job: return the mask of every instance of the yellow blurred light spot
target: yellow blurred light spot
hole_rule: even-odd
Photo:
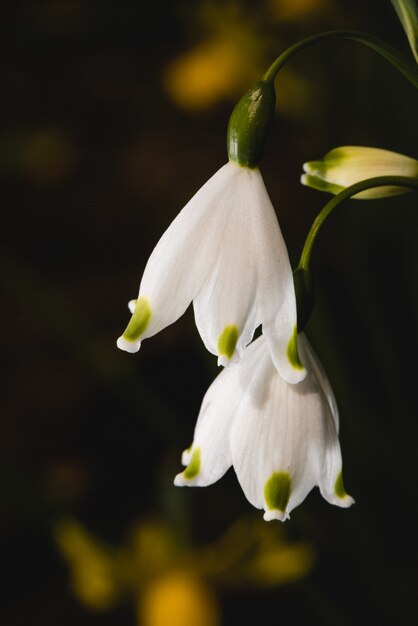
[[[127,542],[119,548],[109,546],[93,536],[81,525],[71,520],[58,524],[54,530],[54,537],[61,554],[69,566],[71,587],[75,596],[90,609],[106,611],[130,597],[136,602],[139,626],[220,626],[218,604],[207,581],[216,581],[217,585],[231,587],[270,587],[298,580],[310,571],[314,557],[313,549],[307,544],[286,541],[284,533],[255,517],[241,519],[213,544],[198,548],[183,545],[165,523],[154,519],[144,520],[134,526]]]
[[[138,574],[141,580],[147,579],[149,577],[158,575],[172,565],[178,558],[178,548],[168,528],[162,523],[149,521],[141,524],[136,527],[133,533],[131,541],[132,550],[132,554]]]
[[[166,90],[175,103],[182,107],[190,109],[206,109],[223,98],[234,94],[236,89],[236,82],[241,73],[240,67],[242,59],[238,49],[233,43],[220,40],[214,40],[201,44],[174,60],[168,67],[163,78]]]
[[[270,52],[271,39],[260,36],[261,14],[252,12],[241,2],[234,0],[228,0],[224,2],[205,2],[197,3],[189,26],[191,30],[202,33],[202,37],[194,47],[180,55],[169,64],[163,76],[163,80],[167,93],[178,106],[191,110],[204,110],[224,100],[234,103],[265,71],[271,56]]]
[[[71,585],[75,594],[81,602],[93,609],[100,610],[106,610],[114,607],[119,598],[118,586],[114,576],[112,555],[103,547],[80,525],[75,522],[65,522],[55,528],[55,539],[62,554],[69,564],[71,573]]]
[[[268,5],[271,15],[276,19],[282,21],[287,21],[300,20],[311,16],[316,13],[320,13],[329,8],[333,1],[334,0],[268,0]]]
[[[283,532],[274,527],[267,525],[261,520],[250,517],[241,519],[213,544],[202,549],[198,561],[198,570],[203,574],[210,577],[215,577],[231,586],[246,586],[269,587],[293,582],[305,576],[311,570],[314,560],[314,552],[310,544],[300,543],[288,543]]]
[[[301,544],[292,546],[284,544],[282,545],[271,546],[269,550],[263,551],[256,555],[248,567],[247,576],[249,581],[260,586],[273,586],[298,580],[307,574],[312,567],[314,558],[313,551],[310,546]]]
[[[216,626],[220,624],[216,602],[209,588],[200,579],[185,571],[178,570],[169,573],[154,580],[144,591],[139,607],[139,625],[146,626]]]

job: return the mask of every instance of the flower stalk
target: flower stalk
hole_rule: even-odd
[[[298,42],[287,49],[276,59],[264,75],[263,80],[267,82],[274,82],[277,74],[284,65],[301,51],[313,45],[329,39],[339,39],[356,41],[370,48],[382,56],[402,73],[406,79],[418,89],[418,69],[405,57],[394,48],[379,38],[369,34],[357,31],[343,30],[333,30],[315,34]]]
[[[297,308],[297,327],[298,333],[303,331],[309,319],[313,309],[314,303],[314,285],[310,268],[310,261],[313,247],[320,229],[326,220],[336,207],[346,200],[359,193],[366,190],[388,185],[394,185],[408,189],[418,191],[418,178],[399,176],[380,176],[358,182],[345,189],[335,196],[325,205],[316,218],[313,223],[304,244],[299,263],[293,274]]]
[[[380,176],[358,182],[348,187],[335,196],[325,205],[316,218],[313,223],[304,244],[297,270],[309,271],[309,267],[313,246],[319,231],[326,219],[333,211],[338,206],[345,200],[363,191],[377,187],[390,186],[396,186],[418,191],[418,177],[390,176]]]

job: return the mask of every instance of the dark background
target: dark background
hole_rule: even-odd
[[[129,599],[107,612],[85,608],[68,587],[68,567],[53,539],[52,529],[58,519],[75,518],[101,540],[118,546],[133,523],[152,514],[187,528],[193,546],[217,539],[234,520],[251,511],[232,472],[218,484],[203,490],[179,490],[172,486],[183,448],[189,445],[202,396],[217,372],[215,358],[205,352],[190,314],[146,343],[137,356],[118,351],[114,343],[128,321],[127,301],[136,295],[144,264],[158,238],[187,200],[226,161],[225,132],[232,105],[286,46],[314,32],[338,27],[371,31],[410,55],[406,38],[389,1],[331,0],[297,2],[289,18],[286,2],[189,2],[182,0],[160,2],[8,1],[1,10],[0,189],[2,218],[1,241],[2,338],[3,376],[0,448],[0,537],[4,625],[134,625],[134,610]],[[318,304],[306,331],[328,371],[339,403],[346,486],[357,502],[348,512],[329,506],[315,489],[284,526],[286,537],[311,543],[317,554],[315,566],[303,582],[270,590],[218,591],[222,624],[248,626],[258,620],[314,626],[414,624],[416,615],[416,568],[412,547],[416,532],[416,374],[418,293],[416,196],[410,195],[370,202],[351,201],[339,209],[321,233],[313,258]],[[277,81],[278,112],[262,168],[294,264],[313,218],[328,198],[299,184],[302,162],[320,157],[335,146],[354,144],[377,146],[416,156],[416,93],[400,74],[371,51],[353,42],[326,42],[300,55]],[[240,61],[230,73],[218,62],[207,75],[198,67],[197,95],[173,95],[174,63],[209,40],[242,41]],[[215,82],[224,71],[226,88]]]

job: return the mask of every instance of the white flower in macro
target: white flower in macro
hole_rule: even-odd
[[[344,146],[333,149],[320,160],[307,162],[303,166],[305,173],[301,178],[302,184],[323,191],[335,194],[356,183],[370,178],[389,175],[414,177],[418,176],[418,161],[410,157],[395,152],[377,148],[358,146]],[[375,199],[405,193],[408,189],[392,186],[386,186],[369,189],[355,195],[352,199]]]
[[[193,300],[196,324],[207,349],[218,357],[219,364],[226,365],[231,361],[238,361],[260,323],[274,363],[283,378],[290,383],[296,383],[303,379],[306,373],[298,357],[296,342],[296,304],[292,273],[287,251],[276,216],[258,168],[243,167],[230,160],[202,187],[177,216],[158,242],[147,263],[140,286],[138,298],[130,304],[132,317],[124,333],[117,341],[118,347],[129,352],[138,352],[142,340],[152,336],[178,319]]]
[[[289,385],[278,374],[272,363],[264,337],[257,338],[246,350],[240,363],[229,367],[220,373],[205,395],[197,422],[192,446],[182,454],[182,463],[188,467],[174,479],[177,486],[207,486],[219,480],[232,464],[247,499],[256,507],[265,510],[264,519],[268,521],[275,519],[283,521],[289,517],[289,512],[301,503],[314,486],[318,485],[324,498],[331,503],[348,508],[354,501],[344,490],[342,475],[342,460],[338,437],[339,419],[335,397],[322,367],[304,335],[298,335],[300,353],[308,372],[305,380],[297,385]]]

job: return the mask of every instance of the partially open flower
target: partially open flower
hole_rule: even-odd
[[[124,333],[117,341],[118,347],[129,352],[137,352],[143,339],[150,337],[178,319],[193,300],[197,327],[208,350],[218,356],[218,362],[223,365],[240,358],[244,349],[253,337],[255,330],[261,323],[274,363],[285,380],[295,384],[306,375],[295,348],[296,306],[292,274],[287,251],[276,216],[258,168],[243,167],[230,160],[203,186],[178,215],[164,234],[150,256],[143,275],[137,300],[131,303],[132,317]]]
[[[303,166],[305,172],[300,179],[303,184],[318,190],[336,194],[348,187],[360,181],[379,176],[403,176],[414,177],[418,176],[418,161],[410,157],[394,152],[377,148],[358,146],[342,146],[334,149],[327,153],[322,160],[306,162]],[[353,196],[354,199],[372,199],[405,193],[408,189],[392,186],[386,186],[369,189]]]
[[[338,434],[338,410],[333,392],[323,369],[304,335],[298,335],[299,349],[308,371],[305,380],[297,385],[290,385],[281,378],[274,367],[264,337],[260,337],[247,348],[240,363],[225,370],[216,378],[204,398],[196,427],[192,446],[183,453],[182,462],[187,468],[174,479],[177,486],[205,486],[217,482],[232,464],[247,499],[256,507],[265,510],[264,519],[268,521],[275,519],[285,521],[292,509],[301,503],[314,486],[318,485],[324,498],[331,503],[343,507],[349,507],[354,501],[345,491],[342,478],[342,462]]]

